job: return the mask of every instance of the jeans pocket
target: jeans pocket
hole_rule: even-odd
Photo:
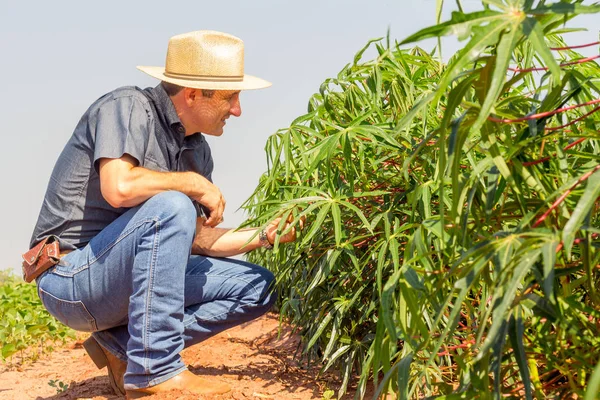
[[[80,331],[92,332],[97,331],[96,319],[91,315],[85,306],[82,301],[76,301],[62,300],[39,288],[39,293],[41,301],[50,314],[63,324],[73,329]]]

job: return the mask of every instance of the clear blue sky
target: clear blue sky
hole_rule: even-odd
[[[229,120],[223,137],[209,139],[215,161],[214,181],[221,189],[227,201],[224,226],[234,227],[243,220],[243,214],[235,211],[251,193],[266,166],[264,144],[269,136],[306,111],[307,101],[325,78],[335,75],[369,39],[384,36],[389,26],[392,38],[401,39],[435,22],[435,0],[356,1],[324,0],[285,1],[279,0],[183,1],[62,1],[38,2],[0,1],[0,73],[2,85],[0,100],[0,119],[3,142],[0,152],[1,190],[0,269],[20,269],[20,254],[27,250],[30,235],[37,217],[52,167],[82,114],[93,101],[108,91],[122,85],[153,86],[158,82],[135,69],[136,65],[164,65],[168,38],[176,34],[201,29],[225,31],[239,37],[245,41],[246,72],[271,81],[273,86],[267,89],[241,93],[242,114],[241,118]],[[598,36],[597,17],[583,16],[570,25],[586,26],[590,32],[569,35],[569,42],[595,41]],[[460,46],[451,40],[446,42],[443,55],[448,56]],[[480,8],[479,0],[462,0],[468,9]],[[448,14],[455,2],[447,0]],[[431,49],[431,42],[423,45]]]

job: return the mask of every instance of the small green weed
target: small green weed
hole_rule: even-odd
[[[63,343],[68,339],[75,337],[74,331],[55,320],[44,308],[38,296],[35,284],[28,284],[4,271],[0,271],[0,322],[0,360],[10,363],[14,362],[13,357],[17,352],[20,356],[19,363],[27,359],[36,360],[39,354],[52,351],[53,345],[57,340]]]
[[[49,380],[48,385],[55,388],[58,394],[65,392],[68,389],[69,385],[59,380],[55,380],[51,379],[53,380]]]

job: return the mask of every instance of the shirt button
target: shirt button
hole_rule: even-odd
[[[185,133],[185,128],[183,126],[179,126],[177,129],[178,132],[181,133]]]

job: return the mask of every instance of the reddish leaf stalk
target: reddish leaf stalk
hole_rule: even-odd
[[[597,111],[600,110],[600,106],[593,109],[593,110],[586,114],[580,117],[561,126],[555,127],[550,127],[544,129],[547,131],[552,131],[559,130],[574,124],[586,118]]]
[[[586,240],[582,238],[578,238],[574,240],[574,244],[580,244],[580,243],[585,241]],[[562,241],[557,247],[556,252],[557,254],[563,248],[564,244]],[[598,234],[592,234],[592,239],[596,239],[598,236]]]
[[[558,66],[562,67],[585,63],[592,61],[598,58],[600,58],[600,54],[595,56],[589,57],[561,64]],[[513,72],[522,73],[536,71],[546,71],[550,68],[546,67],[535,67],[524,69],[509,67],[508,70]]]
[[[544,158],[528,162],[524,162],[523,165],[525,167],[539,164],[547,161],[551,159],[551,157],[544,157]],[[584,137],[579,139],[565,147],[563,150],[566,151],[588,139]],[[552,156],[554,157],[557,155],[555,154]]]
[[[600,45],[600,41],[597,42],[596,42],[580,45],[571,46],[561,47],[551,47],[550,50],[558,51],[567,50],[576,49],[594,46],[595,45]]]
[[[437,356],[445,356],[450,355],[450,351],[452,350],[461,349],[467,349],[471,347],[471,346],[475,344],[475,340],[467,340],[462,343],[458,345],[446,346],[445,347],[447,350],[437,353]]]
[[[532,120],[557,114],[566,111],[586,106],[600,103],[600,99],[597,99],[584,103],[566,107],[561,108],[551,111],[535,114],[515,119],[501,119],[492,117],[488,117],[488,120],[498,123],[516,123],[525,121]]]
[[[560,205],[569,194],[580,184],[586,180],[595,172],[600,169],[600,165],[597,165],[593,170],[589,171],[582,176],[573,184],[571,188],[570,188],[558,198],[546,212],[534,223],[532,227],[535,228],[542,223],[553,210]]]

